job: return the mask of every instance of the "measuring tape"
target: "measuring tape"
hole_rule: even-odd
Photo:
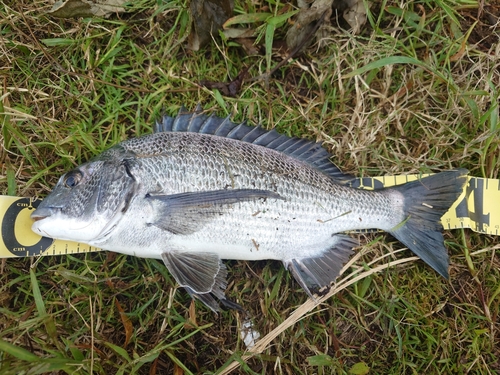
[[[0,195],[0,219],[1,223],[0,232],[0,258],[36,256],[41,255],[58,255],[79,253],[96,251],[100,251],[100,249],[84,244],[69,241],[55,240],[51,238],[43,237],[36,234],[30,229],[33,222],[30,217],[31,214],[41,201],[37,199],[23,198]]]
[[[5,196],[0,196],[0,218],[1,222],[0,243],[0,258],[48,255],[59,255],[100,251],[101,249],[85,244],[42,237],[31,231],[32,222],[30,215],[42,200]],[[448,230],[464,228],[469,228],[476,232],[493,235],[500,235],[500,180],[468,177],[468,182],[460,196],[441,220],[444,228]],[[398,176],[372,177],[359,178],[350,184],[353,187],[368,189],[377,189],[406,183],[427,176],[425,175],[402,175]]]

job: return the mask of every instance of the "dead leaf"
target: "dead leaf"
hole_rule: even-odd
[[[195,305],[195,300],[193,299],[192,298],[191,303],[189,309],[189,316],[188,321],[184,324],[184,328],[189,329],[193,329],[197,328],[196,310]]]
[[[239,28],[228,28],[223,31],[224,37],[228,39],[247,38],[253,37],[255,33],[255,29],[247,28],[243,29]]]
[[[132,336],[133,330],[133,326],[131,321],[121,306],[121,305],[117,299],[115,299],[115,304],[120,315],[120,317],[124,326],[126,338],[125,336],[125,342],[122,348],[126,348],[126,347],[130,341],[130,339]]]
[[[231,39],[240,44],[247,54],[248,55],[254,55],[259,53],[259,48],[255,44],[255,29],[249,28],[229,28],[223,30],[222,33],[226,39]]]
[[[351,26],[351,30],[353,34],[357,34],[361,31],[361,27],[366,23],[367,19],[367,12],[363,0],[345,0],[347,7],[343,13],[343,17],[347,23]]]
[[[54,17],[63,18],[90,17],[108,17],[115,13],[125,12],[124,4],[128,1],[124,0],[64,0],[66,1],[58,0],[53,6],[51,10],[47,13]]]
[[[293,25],[288,31],[286,37],[287,44],[290,50],[293,50],[302,43],[306,47],[316,39],[319,40],[325,36],[326,30],[319,27],[318,23],[322,23],[329,24],[334,9],[337,12],[342,12],[344,18],[351,28],[353,33],[356,34],[360,32],[362,26],[366,23],[367,17],[366,9],[363,0],[315,0],[309,8],[302,7],[295,20]],[[316,32],[312,32],[316,27]]]
[[[209,89],[218,89],[223,95],[231,97],[237,97],[241,89],[242,84],[248,72],[249,67],[243,68],[235,79],[229,82],[221,82],[205,81],[207,80],[200,81],[200,85],[205,87]]]
[[[184,370],[175,363],[174,362],[174,366],[173,375],[184,375]]]
[[[233,40],[239,44],[240,44],[243,49],[247,55],[255,55],[259,54],[259,47],[255,45],[255,39],[253,38],[237,38]]]
[[[109,264],[113,262],[116,258],[118,253],[110,252],[106,252],[106,259],[102,266],[103,269],[106,269],[108,265]]]
[[[149,375],[155,375],[159,372],[157,372],[159,358],[157,357],[153,362],[151,366],[149,371]]]
[[[296,18],[292,27],[288,31],[286,35],[286,42],[289,50],[295,50],[297,46],[302,45],[302,48],[306,48],[314,39],[314,35],[311,35],[314,29],[318,29],[318,23],[329,20],[332,13],[332,0],[316,0],[311,6],[310,8],[305,8],[301,9]]]
[[[212,38],[212,35],[217,35],[225,21],[231,17],[233,13],[234,1],[230,0],[191,0],[190,5],[192,28],[188,43],[188,48],[192,50],[196,51],[210,42]]]

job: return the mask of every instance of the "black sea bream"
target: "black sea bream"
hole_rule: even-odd
[[[34,231],[43,236],[86,243],[104,249],[140,257],[161,259],[180,285],[216,312],[219,308],[214,296],[230,307],[238,306],[224,298],[227,271],[221,259],[257,260],[266,259],[280,260],[310,296],[317,290],[332,283],[358,243],[342,232],[374,228],[388,231],[444,277],[448,275],[448,258],[443,239],[440,219],[460,194],[465,183],[467,171],[462,169],[444,172],[393,188],[370,191],[349,187],[349,178],[330,162],[330,155],[317,143],[281,135],[274,131],[233,123],[227,118],[206,115],[198,108],[193,112],[181,111],[176,118],[165,117],[156,125],[154,134],[124,141],[62,176],[53,191],[32,215]]]

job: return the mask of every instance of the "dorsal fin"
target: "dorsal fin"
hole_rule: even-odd
[[[214,135],[239,140],[272,149],[291,156],[308,164],[321,171],[336,180],[340,180],[344,181],[353,179],[353,177],[344,173],[335,165],[330,160],[331,155],[319,143],[299,138],[293,138],[280,134],[273,129],[269,131],[259,127],[248,126],[245,122],[238,124],[232,122],[229,117],[222,118],[215,115],[205,115],[200,105],[197,106],[193,112],[188,111],[185,107],[181,107],[176,117],[163,116],[162,120],[156,122],[153,129],[154,133],[161,132],[191,132]]]

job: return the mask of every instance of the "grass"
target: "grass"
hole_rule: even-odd
[[[246,80],[238,97],[230,98],[198,85],[200,80],[228,81],[249,65],[249,77],[258,77],[281,60],[278,54],[246,56],[232,41],[214,43],[197,53],[186,50],[188,8],[184,2],[143,1],[130,7],[128,13],[106,19],[59,20],[44,15],[50,2],[6,1],[0,9],[0,73],[2,77],[0,103],[0,193],[22,196],[46,196],[61,174],[121,140],[151,132],[153,122],[161,113],[175,114],[182,105],[192,109],[198,102],[221,115],[232,114],[234,121],[248,120],[287,134],[323,141],[342,170],[364,176],[438,171],[456,167],[468,168],[472,176],[499,178],[500,125],[498,116],[500,52],[498,23],[491,25],[474,1],[451,0],[444,2],[373,2],[361,34],[354,36],[336,27],[329,29],[320,49],[316,44],[265,80]],[[314,308],[279,262],[227,262],[230,274],[227,295],[248,308],[262,337],[276,329],[282,331],[250,359],[238,332],[243,320],[234,310],[215,315],[199,304],[193,304],[160,262],[109,253],[3,260],[0,267],[0,374],[70,373],[85,374],[217,373],[235,361],[240,365],[233,373],[338,374],[420,374],[500,374],[500,270],[498,238],[460,229],[445,235],[451,257],[450,280],[444,280],[418,260],[371,272]],[[362,236],[366,245],[346,274],[410,256],[408,251],[392,255],[401,245],[385,235]],[[264,10],[267,3],[239,2],[238,13]],[[279,328],[297,308],[297,322],[286,329]],[[274,39],[283,37],[286,25],[274,30]],[[483,11],[499,10],[499,3],[491,1]],[[285,4],[272,3],[271,11],[278,14]],[[389,256],[369,265],[384,254]]]

